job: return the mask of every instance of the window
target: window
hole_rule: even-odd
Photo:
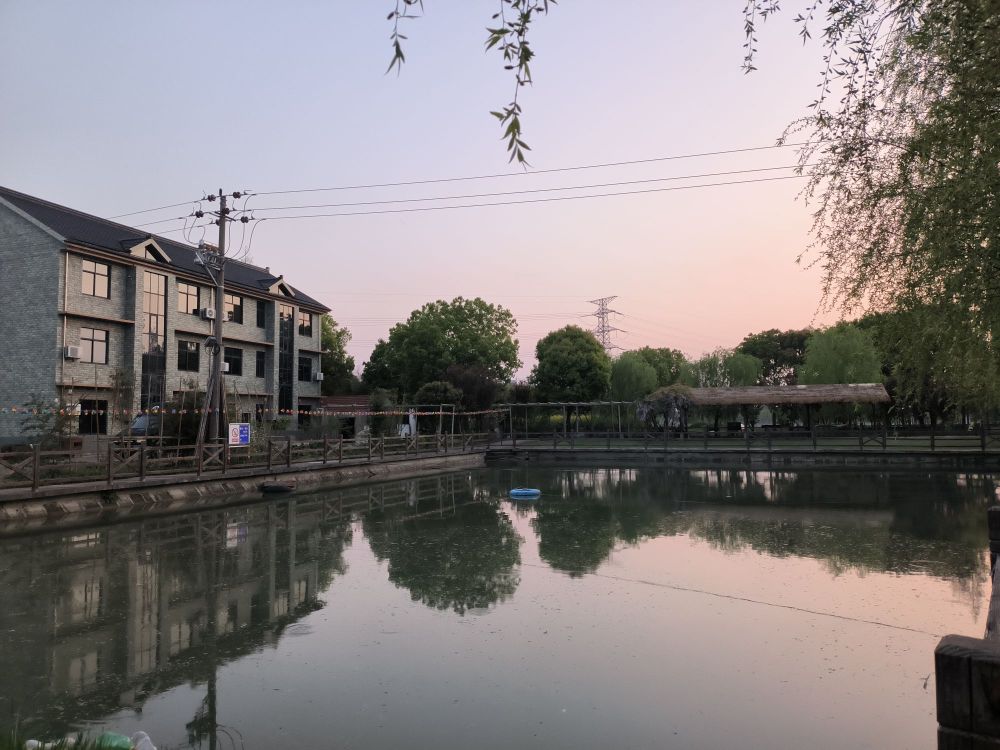
[[[266,377],[266,353],[263,351],[256,351],[256,369],[255,371],[256,377],[262,378]]]
[[[82,293],[86,295],[109,298],[110,294],[109,288],[110,270],[110,266],[106,264],[88,260],[82,260]]]
[[[229,294],[224,294],[224,308],[227,321],[242,324],[243,322],[243,300],[242,296]]]
[[[181,313],[193,314],[198,315],[200,308],[200,288],[194,285],[183,282],[177,282],[178,298],[178,308]]]
[[[312,406],[300,404],[299,406],[298,423],[300,427],[307,428],[311,421],[311,416]]]
[[[257,300],[256,323],[257,327],[264,328],[266,327],[267,313],[267,302],[263,300]]]
[[[200,367],[200,346],[198,342],[184,341],[178,341],[178,346],[177,369],[181,371],[199,372]]]
[[[229,365],[228,375],[242,375],[243,354],[243,350],[239,348],[225,347],[224,352],[224,362]]]
[[[300,309],[298,317],[298,330],[300,336],[312,337],[313,318],[312,314],[301,310]]]
[[[81,354],[80,361],[88,363],[107,364],[108,358],[108,330],[80,327],[80,346]]]
[[[298,359],[298,380],[305,382],[311,381],[312,377],[312,359],[307,356],[300,356]]]

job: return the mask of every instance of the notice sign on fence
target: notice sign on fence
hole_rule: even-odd
[[[230,423],[228,426],[228,444],[231,446],[246,446],[250,444],[250,439],[251,431],[249,423]]]

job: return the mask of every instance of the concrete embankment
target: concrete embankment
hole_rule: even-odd
[[[726,450],[716,451],[696,449],[668,450],[661,448],[580,448],[560,447],[555,449],[537,446],[493,448],[488,451],[487,462],[495,465],[531,463],[572,466],[577,465],[626,466],[659,465],[679,466],[693,469],[720,467],[755,467],[763,470],[819,467],[870,468],[919,468],[964,471],[1000,471],[1000,453],[989,453],[930,451],[909,452],[844,450],[830,451],[768,451],[756,449],[749,451]]]
[[[27,490],[0,490],[0,533],[16,533],[46,526],[70,516],[90,521],[142,515],[179,512],[249,502],[262,498],[260,486],[263,481],[273,479],[295,481],[297,493],[352,484],[413,477],[484,466],[484,452],[437,454],[415,457],[335,464],[305,463],[268,470],[263,468],[231,469],[224,475],[163,475],[117,480],[110,485],[106,481],[42,487],[33,498]]]

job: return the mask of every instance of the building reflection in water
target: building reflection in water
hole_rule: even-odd
[[[219,665],[276,642],[289,624],[323,605],[318,597],[345,568],[343,552],[352,539],[353,520],[373,509],[405,518],[445,517],[475,497],[468,474],[347,489],[317,496],[152,519],[132,523],[0,540],[0,627],[5,644],[0,654],[0,731],[7,733],[15,726],[51,737],[122,708],[140,709],[147,698],[184,683],[205,684],[205,701],[188,724],[190,742],[216,747],[215,675]]]

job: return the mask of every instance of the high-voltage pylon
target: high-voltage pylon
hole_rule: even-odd
[[[611,301],[617,298],[617,296],[610,296],[593,300],[589,303],[597,306],[597,310],[591,314],[595,316],[597,320],[595,328],[592,331],[599,342],[607,352],[620,348],[612,342],[611,333],[622,330],[611,325],[609,316],[613,314],[617,315],[622,314],[617,311],[610,309],[608,305]]]

